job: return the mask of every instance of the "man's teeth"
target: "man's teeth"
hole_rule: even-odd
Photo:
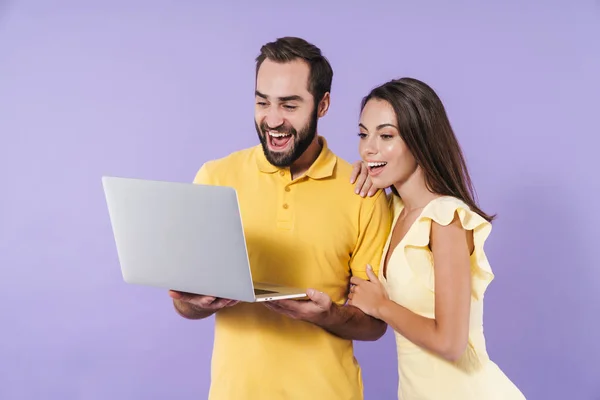
[[[367,164],[369,168],[380,167],[384,166],[388,163],[384,162],[368,162]]]
[[[291,135],[292,134],[285,133],[273,132],[269,132],[269,134],[271,137],[280,138],[286,137]]]

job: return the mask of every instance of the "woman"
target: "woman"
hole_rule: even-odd
[[[379,278],[367,265],[369,280],[352,277],[349,302],[371,316],[381,319],[395,330],[400,382],[398,393],[400,399],[420,399],[501,400],[524,399],[523,394],[488,357],[483,330],[483,295],[493,276],[483,246],[491,230],[492,216],[485,213],[476,205],[469,175],[459,145],[449,122],[442,102],[429,86],[415,79],[404,78],[388,82],[376,88],[363,99],[360,118],[359,149],[361,157],[367,167],[374,187],[393,189],[389,200],[394,213],[392,230],[383,253]]]

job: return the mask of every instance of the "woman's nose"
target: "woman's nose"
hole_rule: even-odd
[[[364,156],[362,157],[371,156],[377,153],[377,148],[376,144],[372,139],[367,137],[361,141],[361,152]]]

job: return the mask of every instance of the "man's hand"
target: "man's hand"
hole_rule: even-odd
[[[368,169],[365,163],[358,161],[353,164],[353,169],[351,174],[350,183],[356,183],[355,188],[355,193],[360,194],[361,197],[365,197],[367,195],[370,197],[374,195],[377,191],[373,186],[372,182],[368,174]]]
[[[179,314],[188,319],[200,319],[205,318],[213,314],[217,311],[223,308],[232,306],[240,302],[238,301],[193,294],[171,290],[169,293],[170,297],[173,298],[174,305]]]
[[[384,322],[368,316],[357,308],[349,305],[339,306],[332,301],[329,295],[310,288],[307,292],[309,300],[286,300],[272,301],[263,303],[268,309],[294,319],[306,321],[322,328],[332,334],[344,339],[371,341],[379,339],[386,331],[387,326]]]
[[[325,322],[330,316],[332,312],[332,308],[333,304],[331,298],[326,294],[310,288],[307,292],[308,300],[280,300],[265,302],[264,305],[271,310],[295,319],[303,320],[309,322],[319,325]]]

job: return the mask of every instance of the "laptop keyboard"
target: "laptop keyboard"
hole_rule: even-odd
[[[278,293],[279,292],[273,291],[258,289],[255,288],[254,291],[255,295],[259,295],[270,294]]]

